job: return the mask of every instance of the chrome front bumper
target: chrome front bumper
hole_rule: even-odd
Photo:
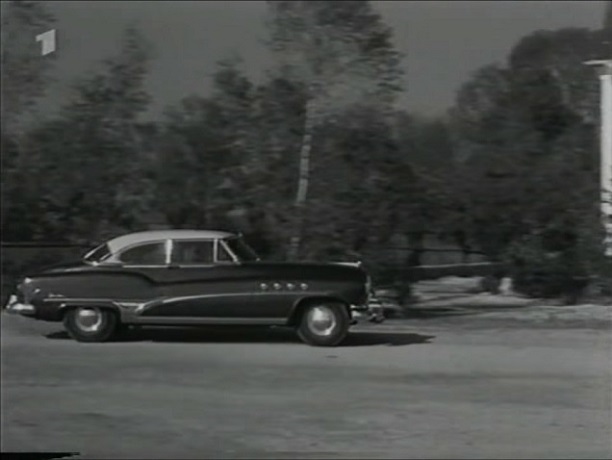
[[[352,323],[355,324],[360,321],[366,320],[370,322],[377,323],[382,323],[385,319],[384,311],[383,306],[377,299],[371,298],[367,305],[361,306],[351,306],[351,315]]]
[[[6,313],[14,314],[18,314],[27,316],[31,316],[35,315],[36,311],[35,307],[33,305],[24,303],[20,303],[15,295],[11,295],[4,309]]]

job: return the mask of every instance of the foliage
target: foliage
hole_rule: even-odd
[[[562,293],[571,278],[593,273],[594,267],[587,267],[594,254],[584,247],[600,225],[597,220],[598,178],[597,115],[598,101],[597,82],[581,62],[601,52],[599,33],[579,29],[565,29],[552,32],[537,32],[521,40],[510,53],[507,67],[489,66],[479,72],[460,91],[451,117],[457,157],[463,180],[469,183],[462,191],[466,212],[459,224],[466,230],[470,240],[478,243],[491,258],[510,260],[514,266],[517,286],[525,292],[535,295],[549,295]],[[571,184],[570,189],[559,184]]]
[[[124,34],[121,51],[116,57],[106,60],[100,72],[76,83],[72,99],[63,109],[56,119],[47,120],[32,129],[27,137],[19,145],[19,168],[12,174],[13,199],[4,210],[4,239],[30,240],[44,236],[48,239],[68,240],[95,239],[129,229],[135,225],[134,208],[127,208],[130,194],[139,193],[134,187],[134,175],[140,154],[139,141],[135,131],[138,115],[147,107],[148,97],[142,88],[148,62],[147,43],[137,30],[130,28]]]
[[[391,44],[391,31],[372,8],[369,2],[361,0],[343,2],[325,1],[268,1],[270,16],[269,23],[271,34],[269,43],[277,58],[279,65],[291,80],[300,81],[308,88],[309,98],[315,99],[318,113],[323,116],[358,101],[367,101],[368,106],[383,102],[392,103],[401,74],[399,63],[400,56]]]
[[[2,132],[15,134],[19,129],[19,123],[25,115],[33,109],[37,100],[45,93],[46,85],[50,80],[49,72],[56,56],[52,53],[42,57],[41,52],[41,44],[36,41],[36,36],[52,29],[55,19],[48,10],[44,2],[24,0],[11,0],[2,4],[3,9],[2,18],[2,48],[1,52],[2,82]]]
[[[306,214],[313,211],[312,205],[306,208],[307,193],[310,186],[312,152],[314,137],[325,131],[325,123],[334,118],[358,102],[371,108],[384,115],[383,108],[388,110],[394,100],[399,76],[398,55],[391,43],[391,32],[367,1],[336,2],[330,1],[284,1],[268,1],[270,16],[270,47],[275,53],[279,68],[285,77],[299,83],[304,91],[304,118],[300,148],[293,232],[289,254],[290,259],[297,257],[306,223]]]
[[[2,75],[1,90],[2,96],[1,137],[2,165],[0,173],[2,209],[1,217],[3,230],[9,230],[4,235],[5,239],[22,235],[26,238],[32,235],[30,229],[43,223],[38,212],[37,202],[39,198],[36,185],[29,181],[29,168],[36,165],[24,152],[23,141],[27,134],[27,124],[22,123],[27,115],[32,113],[38,99],[44,95],[47,84],[50,80],[49,72],[54,60],[54,55],[41,56],[40,44],[35,41],[35,36],[52,28],[55,20],[42,2],[28,1],[10,1],[2,3],[2,40],[1,59]],[[32,215],[31,221],[24,217]]]
[[[248,169],[253,167],[252,140],[254,133],[251,126],[253,116],[254,92],[252,85],[240,70],[238,62],[223,61],[214,77],[215,85],[213,96],[207,99],[197,96],[186,98],[176,107],[169,109],[163,122],[155,164],[155,203],[173,227],[200,227],[224,225],[224,216],[234,205],[238,207],[242,204],[237,186],[243,176],[248,176],[250,171],[242,171],[242,167]]]
[[[362,260],[377,280],[398,281],[397,267],[417,271],[426,236],[434,234],[468,252],[480,249],[491,260],[510,266],[519,291],[538,296],[574,295],[567,288],[575,279],[612,279],[609,262],[602,257],[602,230],[598,213],[598,82],[592,70],[581,62],[610,55],[609,28],[598,31],[575,29],[536,32],[520,40],[511,51],[506,63],[482,67],[462,87],[448,116],[430,119],[395,109],[393,103],[400,83],[399,56],[392,46],[391,32],[367,1],[272,1],[270,7],[270,45],[276,61],[258,84],[250,80],[236,56],[218,62],[214,75],[210,95],[191,94],[167,109],[161,121],[145,123],[140,119],[150,99],[143,87],[152,57],[152,47],[136,28],[126,29],[119,52],[75,84],[72,98],[57,117],[42,121],[20,133],[18,122],[42,92],[49,61],[34,60],[29,50],[2,54],[4,75],[15,93],[8,106],[12,129],[2,129],[2,240],[59,240],[91,242],[128,231],[160,224],[174,227],[217,228],[243,232],[265,258],[286,259],[285,244],[299,229],[301,258],[315,260]],[[10,40],[24,40],[37,28],[52,24],[37,2],[11,2],[13,19],[6,31]],[[409,246],[414,249],[399,256],[394,246]]]

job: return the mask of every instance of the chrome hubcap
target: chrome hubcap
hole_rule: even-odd
[[[322,336],[328,336],[332,333],[336,326],[336,319],[333,311],[329,307],[323,306],[318,306],[308,311],[307,320],[308,326],[311,331],[317,335]]]
[[[100,309],[96,307],[86,308],[79,308],[75,317],[76,319],[75,321],[78,328],[85,332],[95,332],[99,330],[102,325],[103,321],[103,317],[102,313]]]

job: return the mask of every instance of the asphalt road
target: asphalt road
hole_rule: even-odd
[[[34,451],[79,452],[74,458],[544,458],[591,459],[612,458],[612,339],[608,327],[528,327],[502,322],[477,324],[468,315],[451,322],[435,318],[368,326],[352,334],[345,345],[334,349],[309,347],[300,343],[292,334],[281,330],[146,330],[107,344],[79,344],[66,338],[60,326],[2,314],[2,451]]]

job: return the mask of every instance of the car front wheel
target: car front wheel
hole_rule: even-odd
[[[339,303],[313,303],[306,306],[301,317],[300,323],[297,330],[299,336],[302,341],[310,345],[317,346],[336,346],[346,338],[350,325],[350,318],[346,307]]]
[[[118,329],[119,323],[116,314],[110,310],[98,307],[78,307],[69,310],[64,317],[64,325],[69,335],[74,339],[81,342],[103,342],[109,340]]]

